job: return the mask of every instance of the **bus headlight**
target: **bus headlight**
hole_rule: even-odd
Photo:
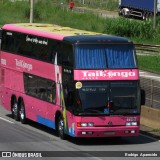
[[[137,122],[131,122],[132,126],[137,126]]]
[[[137,122],[126,122],[126,126],[137,126]]]
[[[87,127],[87,123],[81,123],[81,127]]]
[[[88,127],[93,127],[94,125],[94,124],[90,122],[89,124],[88,122]]]
[[[126,122],[126,126],[131,126],[131,122]]]
[[[85,123],[87,122],[81,122],[83,123],[78,122],[77,125],[77,127],[93,127],[94,125],[95,124],[91,122]]]

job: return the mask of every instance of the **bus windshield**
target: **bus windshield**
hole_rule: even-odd
[[[139,114],[140,112],[139,88],[139,83],[136,81],[114,81],[110,82],[94,81],[91,82],[85,81],[82,82],[82,86],[80,89],[76,89],[76,98],[77,104],[75,109],[77,114],[84,115],[93,114],[99,115],[121,114],[119,115],[130,114]]]
[[[133,45],[134,44],[80,44],[82,45],[77,45],[75,48],[75,67],[79,69],[96,69],[115,68],[135,68],[137,67],[135,55],[135,51]]]

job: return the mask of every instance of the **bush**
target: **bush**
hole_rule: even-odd
[[[156,32],[157,31],[153,30],[152,23],[151,21],[145,22],[147,21],[141,21],[129,19],[124,18],[112,19],[108,18],[106,21],[105,29],[106,27],[105,33],[112,33],[110,34],[126,37],[133,39],[131,38],[137,38],[137,37],[141,39],[153,39],[156,34]]]

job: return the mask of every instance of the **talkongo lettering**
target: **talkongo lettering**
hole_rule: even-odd
[[[33,69],[33,68],[32,64],[29,64],[22,60],[15,59],[16,63],[16,66],[20,67],[24,69],[27,69],[29,71]]]
[[[87,77],[85,78],[90,77],[98,77],[96,78],[101,77],[106,77],[110,78],[115,77],[123,77],[127,78],[128,77],[132,77],[136,76],[136,73],[134,72],[121,72],[115,71],[117,72],[107,71],[82,71],[83,75],[83,77]]]

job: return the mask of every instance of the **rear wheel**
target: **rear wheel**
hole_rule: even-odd
[[[14,97],[14,99],[12,107],[12,116],[17,122],[19,119],[19,110],[17,101]]]
[[[20,104],[20,111],[19,112],[20,116],[20,120],[22,124],[25,124],[27,119],[26,120],[25,108],[23,100],[22,100]]]
[[[118,12],[119,16],[122,16],[122,9],[120,7]]]
[[[58,126],[58,133],[61,139],[65,139],[66,137],[65,133],[64,132],[64,121],[62,117],[62,116],[59,117]]]

